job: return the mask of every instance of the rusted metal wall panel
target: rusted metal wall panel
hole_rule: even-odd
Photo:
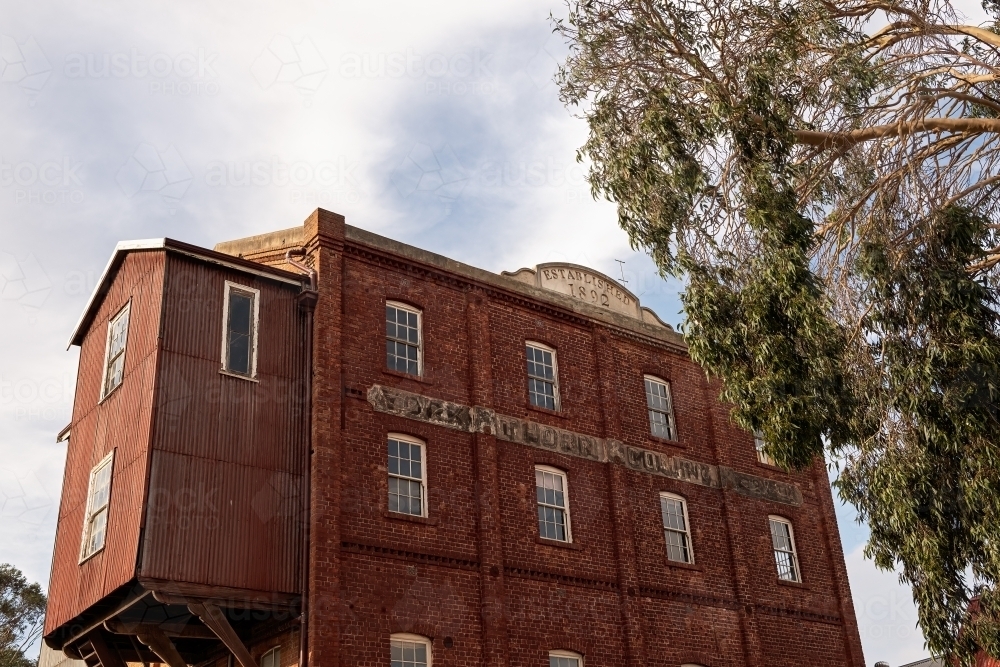
[[[304,359],[306,335],[305,320],[296,303],[298,288],[172,254],[168,260],[165,297],[163,355],[153,448],[152,480],[140,573],[143,577],[264,591],[297,592],[301,529],[299,512],[305,448]],[[224,287],[226,279],[261,291],[256,381],[220,374]]]
[[[301,506],[300,476],[279,471],[157,450],[154,454],[146,528],[147,536],[141,575],[150,578],[261,591],[296,592],[298,588],[299,515]]]
[[[81,346],[77,384],[49,588],[49,602],[45,627],[46,635],[134,577],[145,485],[163,277],[165,262],[162,250],[131,253],[120,267]],[[112,448],[115,452],[105,548],[82,564],[78,563],[90,471]],[[123,383],[101,403],[100,396],[108,322],[131,298],[131,306]]]

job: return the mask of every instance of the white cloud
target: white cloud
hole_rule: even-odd
[[[882,659],[892,665],[901,665],[927,657],[928,653],[923,647],[923,635],[916,625],[917,615],[909,587],[899,584],[897,572],[887,572],[877,569],[872,561],[865,559],[863,555],[863,544],[845,555],[857,619],[866,661],[871,664]]]

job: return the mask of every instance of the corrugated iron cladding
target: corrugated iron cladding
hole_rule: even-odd
[[[154,453],[140,576],[261,591],[297,592],[299,552],[301,544],[300,507],[304,465],[304,387],[305,321],[296,304],[297,288],[171,254],[168,260],[161,372],[153,444]],[[220,374],[224,287],[226,279],[261,291],[256,382]]]
[[[145,486],[152,400],[165,258],[163,251],[133,252],[124,261],[82,341],[70,439],[57,526],[45,629],[46,634],[74,617],[134,577]],[[105,549],[82,564],[78,563],[90,470],[113,448],[115,453]],[[122,385],[99,404],[108,322],[131,299],[131,309]]]

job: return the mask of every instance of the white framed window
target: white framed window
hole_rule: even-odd
[[[388,369],[416,376],[422,376],[422,312],[415,308],[398,302],[386,301],[386,361]]]
[[[575,652],[562,650],[554,650],[549,652],[549,667],[583,667],[583,656]]]
[[[539,537],[564,542],[572,542],[572,538],[569,511],[567,478],[564,472],[554,467],[539,465],[535,468]]]
[[[769,522],[775,560],[779,579],[794,582],[801,582],[801,575],[798,562],[793,529],[791,522],[783,517],[775,516],[769,516]]]
[[[225,281],[223,316],[222,367],[225,372],[249,378],[256,378],[260,291],[237,283]]]
[[[109,321],[107,336],[105,362],[102,380],[101,401],[119,386],[123,380],[125,357],[128,333],[130,309],[130,301]]]
[[[427,517],[425,444],[414,438],[398,434],[389,434],[388,439],[388,511],[415,516]]]
[[[529,401],[531,405],[552,410],[560,410],[560,403],[558,376],[558,370],[555,350],[542,344],[534,342],[526,342],[526,353]]]
[[[432,667],[432,647],[430,639],[419,635],[404,633],[398,633],[390,635],[391,667]]]
[[[690,564],[694,562],[686,500],[679,495],[663,492],[660,496],[661,512],[668,560]]]
[[[676,440],[676,430],[670,388],[668,383],[654,376],[644,375],[644,381],[651,435],[670,440]]]
[[[100,551],[104,548],[106,535],[113,466],[114,450],[108,454],[90,471],[87,500],[81,541],[80,558],[81,563]]]
[[[760,431],[754,431],[754,443],[759,462],[763,463],[767,465],[776,466],[776,461],[765,451],[766,441],[762,432]]]
[[[274,647],[263,654],[259,662],[259,667],[280,667],[281,661],[281,656],[280,647]]]

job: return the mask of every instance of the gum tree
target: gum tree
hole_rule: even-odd
[[[684,333],[694,359],[722,382],[736,423],[764,434],[769,452],[782,465],[801,468],[822,455],[838,465],[837,489],[872,529],[866,553],[882,568],[898,567],[917,604],[920,626],[933,653],[954,655],[967,664],[978,649],[1000,657],[1000,416],[997,409],[1000,357],[996,296],[1000,243],[997,206],[1000,183],[1000,24],[966,25],[947,1],[707,0],[572,0],[568,19],[555,24],[572,49],[559,75],[562,99],[588,120],[589,136],[579,155],[589,160],[592,191],[617,203],[619,221],[635,247],[648,250],[662,272],[686,280]],[[999,8],[989,0],[984,9],[993,17]]]
[[[0,564],[0,667],[33,667],[36,662],[27,658],[24,653],[40,638],[46,603],[46,598],[37,582],[29,584],[21,572],[15,567],[9,564]]]

